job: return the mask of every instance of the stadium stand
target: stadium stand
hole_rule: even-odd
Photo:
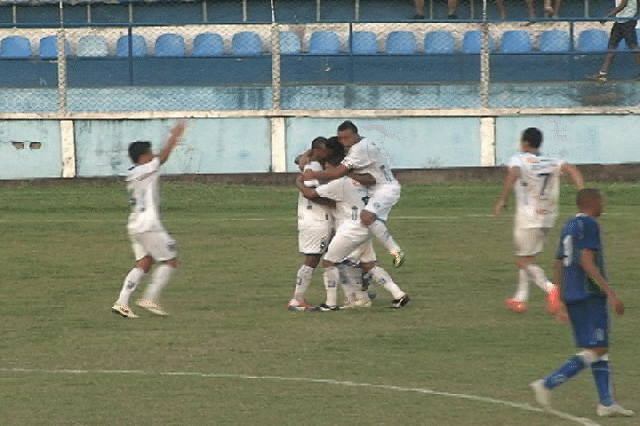
[[[158,57],[176,57],[185,56],[185,46],[184,37],[178,34],[170,33],[166,33],[158,36],[155,42],[154,55]]]
[[[76,50],[77,56],[84,57],[105,57],[109,55],[107,41],[105,37],[98,35],[87,35],[79,39]]]
[[[433,54],[452,53],[456,52],[456,44],[453,34],[447,31],[433,31],[426,34],[424,40],[424,52],[428,54]]]
[[[203,33],[197,34],[193,41],[193,48],[192,55],[198,57],[215,57],[224,56],[224,43],[221,35],[216,33],[209,33]]]
[[[355,55],[374,55],[378,53],[378,49],[377,40],[375,33],[368,31],[356,31],[352,33],[351,40],[351,52]]]
[[[263,47],[261,38],[257,33],[250,31],[242,31],[233,35],[232,40],[232,54],[236,56],[255,56],[262,55],[263,51]]]
[[[603,51],[607,49],[608,39],[608,35],[604,30],[598,29],[588,29],[583,31],[579,34],[578,39],[577,50],[581,52],[594,52]]]
[[[280,53],[284,55],[295,55],[300,54],[302,50],[301,43],[299,36],[295,32],[291,31],[284,31],[279,34],[280,48]]]
[[[40,39],[39,44],[39,57],[43,59],[53,59],[57,58],[58,54],[58,48],[57,43],[58,41],[57,36],[47,36]],[[71,50],[69,41],[65,39],[65,55],[68,56]]]
[[[335,55],[340,53],[340,41],[338,35],[332,31],[317,31],[312,33],[309,44],[309,54],[318,55]]]
[[[143,57],[148,55],[147,46],[145,38],[141,35],[133,34],[131,37],[131,56],[136,57]],[[129,36],[122,36],[117,39],[116,45],[116,56],[121,57],[126,57],[130,56]]]
[[[464,53],[474,54],[478,54],[481,52],[482,42],[482,32],[479,30],[474,30],[466,32],[463,36],[462,51]],[[489,38],[489,50],[494,52],[495,48],[495,40],[491,35]]]
[[[5,58],[29,58],[31,55],[31,46],[30,41],[26,37],[18,36],[10,36],[2,39],[0,47],[0,57]]]
[[[538,40],[538,49],[542,52],[567,52],[571,50],[570,39],[568,32],[560,30],[547,30],[540,33]]]
[[[416,53],[416,37],[412,32],[406,31],[391,31],[386,38],[386,53],[394,55],[411,55]]]
[[[527,31],[521,30],[508,30],[503,33],[500,46],[500,50],[504,53],[523,53],[530,52],[532,49],[531,36]]]

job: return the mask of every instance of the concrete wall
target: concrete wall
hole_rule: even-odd
[[[640,126],[640,119],[637,115],[549,116],[532,116],[506,117],[431,117],[353,118],[361,134],[376,140],[384,150],[392,167],[398,169],[436,169],[504,165],[516,151],[521,131],[528,126],[539,127],[545,135],[543,152],[576,164],[619,164],[640,162],[640,148],[634,135]],[[173,120],[163,119],[131,120],[12,120],[0,121],[0,180],[69,177],[111,177],[124,175],[131,164],[127,156],[127,145],[134,140],[151,140],[156,151],[161,147]],[[191,118],[184,142],[166,164],[165,172],[169,174],[222,174],[284,172],[295,172],[294,157],[308,148],[313,137],[333,135],[344,118],[277,117],[248,117],[244,118]]]

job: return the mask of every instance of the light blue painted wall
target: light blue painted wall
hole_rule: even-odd
[[[224,119],[190,119],[181,145],[175,151],[164,166],[164,173],[173,174],[251,173],[269,171],[271,164],[270,121],[264,118],[228,118]],[[152,148],[156,153],[164,144],[168,130],[175,120],[142,120],[120,121],[94,120],[96,121],[78,121],[75,125],[77,168],[77,176],[84,177],[123,176],[131,165],[127,151],[129,143],[138,140],[148,140],[152,142]]]
[[[0,179],[58,178],[62,176],[62,165],[60,131],[59,121],[51,120],[36,121],[18,120],[16,121],[0,121]],[[30,144],[37,142],[42,143],[39,149],[31,148]],[[12,142],[23,143],[24,149],[17,149]]]
[[[541,151],[546,155],[562,159],[575,164],[611,164],[640,162],[640,144],[638,140],[638,134],[640,130],[640,119],[637,115],[551,116],[543,116],[511,117],[501,117],[496,119],[496,165],[508,164],[509,158],[517,152],[521,132],[528,127],[538,127],[543,133],[544,138]]]
[[[435,118],[414,117],[410,118],[362,119],[352,120],[359,130],[359,134],[375,141],[387,156],[389,165],[393,168],[431,168],[465,166],[480,166],[480,119],[476,117],[443,117]],[[343,119],[294,118],[286,120],[286,133],[287,171],[297,171],[294,161],[295,157],[309,148],[313,139],[318,136],[330,137],[336,134],[337,128]]]

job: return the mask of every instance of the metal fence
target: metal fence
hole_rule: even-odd
[[[53,25],[7,24],[0,26],[0,114],[47,113],[57,117],[89,112],[126,113],[138,111],[260,111],[266,113],[288,111],[359,110],[435,110],[439,113],[507,113],[529,108],[552,111],[578,112],[586,108],[633,110],[640,102],[634,78],[639,70],[632,60],[632,51],[621,45],[607,82],[592,82],[586,77],[597,72],[605,54],[611,24],[584,18],[567,20],[541,19],[534,22],[485,20],[404,22],[385,22],[225,24],[195,24],[173,25],[139,24],[110,25],[84,24]]]

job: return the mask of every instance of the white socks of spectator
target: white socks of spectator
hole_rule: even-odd
[[[129,272],[124,281],[123,286],[118,299],[116,303],[126,306],[130,305],[129,304],[129,299],[131,294],[135,291],[139,284],[141,279],[144,277],[145,273],[142,268],[135,267]]]
[[[162,264],[157,266],[153,274],[150,284],[146,287],[143,298],[151,301],[155,303],[158,303],[159,294],[164,287],[168,282],[172,273],[174,268],[166,264]]]

